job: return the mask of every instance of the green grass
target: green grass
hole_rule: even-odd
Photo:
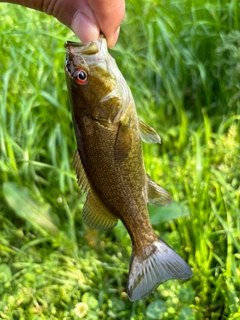
[[[162,138],[162,146],[144,145],[144,158],[148,173],[171,193],[174,200],[173,206],[161,209],[149,206],[152,223],[157,233],[180,253],[193,269],[194,277],[186,282],[170,281],[162,285],[149,298],[133,303],[129,302],[125,292],[131,248],[130,239],[121,223],[111,231],[101,232],[89,229],[82,220],[81,215],[84,197],[78,188],[72,164],[72,156],[76,147],[65,81],[64,68],[65,51],[63,45],[66,40],[76,40],[70,31],[54,19],[46,15],[13,5],[1,4],[0,26],[1,30],[0,85],[0,225],[0,319],[7,319],[127,319],[131,320],[152,319],[231,319],[240,319],[240,71],[240,6],[238,1],[146,1],[128,0],[126,19],[122,25],[120,39],[112,53],[131,88],[137,105],[139,117],[157,130]]]

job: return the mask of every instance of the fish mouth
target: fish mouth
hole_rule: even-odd
[[[75,55],[92,55],[96,54],[101,51],[102,47],[106,46],[106,41],[105,37],[101,34],[98,39],[98,40],[87,42],[78,42],[66,41],[64,45],[65,49],[66,47],[67,52],[71,53]]]

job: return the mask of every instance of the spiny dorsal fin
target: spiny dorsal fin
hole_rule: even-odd
[[[161,187],[147,175],[147,180],[146,178],[147,184],[147,193],[148,197],[147,202],[150,204],[157,206],[166,206],[171,204],[172,200],[172,199],[168,192]]]
[[[83,192],[86,192],[90,190],[90,185],[84,169],[82,163],[79,153],[78,149],[77,149],[74,154],[73,161],[74,167],[76,171],[78,184],[80,188],[81,188]]]
[[[185,261],[170,247],[163,241],[160,239],[154,242],[140,253],[138,255],[132,254],[127,289],[127,293],[131,301],[136,301],[148,295],[162,283],[168,280],[184,280],[192,277],[192,273],[191,269]]]
[[[95,193],[91,190],[88,194],[83,210],[83,215],[82,213],[83,218],[88,225],[89,227],[98,229],[103,230],[107,230],[112,228],[116,226],[118,220],[105,206]]]
[[[139,121],[139,125],[141,138],[143,142],[150,143],[161,143],[161,139],[157,132],[151,127],[146,124],[140,120]]]

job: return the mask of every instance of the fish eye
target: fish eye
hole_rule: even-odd
[[[75,70],[74,77],[75,78],[77,83],[80,85],[84,85],[87,81],[87,72],[83,69],[78,69],[76,72]]]

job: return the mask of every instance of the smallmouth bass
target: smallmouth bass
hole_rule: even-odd
[[[155,234],[151,225],[147,209],[147,203],[159,206],[169,205],[171,201],[170,195],[146,174],[142,154],[142,140],[148,143],[160,143],[160,138],[156,131],[138,119],[135,104],[130,90],[114,60],[108,52],[106,41],[102,36],[96,41],[84,43],[66,42],[65,46],[67,53],[65,69],[69,95],[72,109],[72,114],[77,143],[77,149],[74,155],[74,165],[77,174],[78,184],[87,195],[82,214],[85,221],[90,227],[105,230],[113,228],[120,218],[126,228],[132,240],[132,254],[130,263],[127,290],[128,297],[132,302],[148,295],[160,284],[171,279],[189,279],[192,275],[191,269],[187,264],[177,253]]]

